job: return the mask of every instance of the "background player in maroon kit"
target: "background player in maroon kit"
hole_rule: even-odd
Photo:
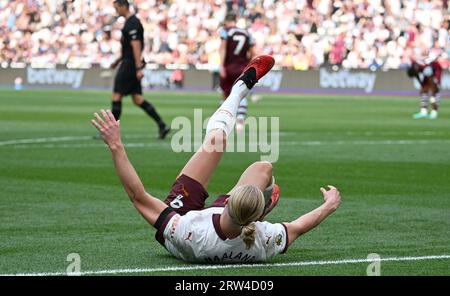
[[[408,69],[408,76],[417,80],[420,85],[420,93],[421,97],[420,106],[420,111],[412,116],[414,119],[427,118],[436,119],[438,115],[438,110],[440,98],[440,85],[442,70],[442,68],[436,58],[432,60],[419,61],[412,60],[411,66]],[[431,103],[431,110],[428,115],[428,111],[429,103]]]
[[[223,94],[222,102],[229,96],[232,86],[250,60],[255,56],[252,37],[248,31],[237,27],[236,26],[237,15],[231,12],[225,17],[224,27],[220,29],[221,44],[220,49],[221,64],[220,71],[220,84]],[[237,116],[236,129],[238,131],[243,131],[245,117],[247,113],[248,103],[247,98],[244,98],[240,103]]]

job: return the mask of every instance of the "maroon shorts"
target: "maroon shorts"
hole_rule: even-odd
[[[427,95],[430,91],[432,95],[437,95],[435,94],[439,92],[439,87],[435,82],[433,77],[429,77],[425,78],[421,88],[421,93],[426,93]]]
[[[164,239],[163,234],[166,227],[171,218],[176,214],[184,215],[190,211],[195,210],[201,210],[205,208],[205,201],[209,195],[202,185],[197,181],[183,174],[176,179],[168,196],[164,202],[169,206],[159,216],[154,226],[157,230],[155,237],[164,247]],[[213,203],[210,207],[224,207],[226,198],[228,198],[228,195],[220,195]]]
[[[246,66],[245,64],[230,64],[226,66],[225,67],[226,77],[224,78],[221,77],[220,82],[220,86],[223,92],[224,99],[225,98],[227,98],[231,92],[232,87],[237,78],[239,77],[243,70]]]

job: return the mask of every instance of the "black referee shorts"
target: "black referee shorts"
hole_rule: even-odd
[[[136,78],[136,67],[133,60],[129,59],[123,59],[120,65],[115,78],[113,91],[116,93],[119,93],[123,95],[136,94],[142,94],[142,90],[141,81]]]

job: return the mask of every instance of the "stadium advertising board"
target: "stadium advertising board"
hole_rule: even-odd
[[[68,86],[77,89],[81,87],[84,75],[84,70],[60,69],[35,69],[30,66],[26,68],[26,80],[27,84],[32,85],[46,85],[55,86],[59,85],[64,86]]]
[[[285,70],[269,72],[267,76],[260,80],[258,84],[261,92],[295,92],[304,91],[343,94],[370,94],[395,93],[414,94],[418,91],[412,80],[408,78],[404,70],[377,71],[363,70],[334,70],[327,68],[322,68],[317,70],[301,71]],[[70,69],[66,68],[38,69],[29,66],[24,68],[0,68],[0,87],[14,87],[15,81],[22,81],[24,88],[49,88],[78,89],[82,88],[111,89],[113,84],[114,72],[110,70],[98,68],[84,69]],[[159,68],[157,69],[146,69],[142,84],[145,89],[179,89],[201,91],[212,90],[212,72],[206,70],[188,69],[182,71],[183,82],[176,85],[173,79],[175,70]],[[442,76],[441,87],[445,96],[450,89],[450,73],[444,72]]]
[[[361,71],[355,72],[351,72],[347,70],[331,71],[324,68],[319,70],[320,76],[320,80],[319,78],[321,88],[344,88],[362,89],[367,93],[371,93],[374,88],[377,75],[376,73],[365,72]]]

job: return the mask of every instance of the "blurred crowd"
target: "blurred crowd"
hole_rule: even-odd
[[[139,15],[145,30],[145,43],[144,57],[148,63],[194,65],[205,68],[216,69],[220,63],[218,53],[220,42],[218,31],[227,12],[231,9],[239,14],[238,26],[248,28],[255,40],[256,52],[274,55],[279,66],[291,69],[304,70],[321,66],[337,65],[347,68],[402,68],[412,59],[439,58],[444,68],[448,67],[450,16],[447,0],[245,0],[134,0],[132,9]],[[31,63],[36,66],[45,66],[57,64],[67,64],[72,67],[89,67],[96,64],[106,68],[120,54],[120,37],[124,19],[117,18],[111,0],[0,0],[0,64]]]

